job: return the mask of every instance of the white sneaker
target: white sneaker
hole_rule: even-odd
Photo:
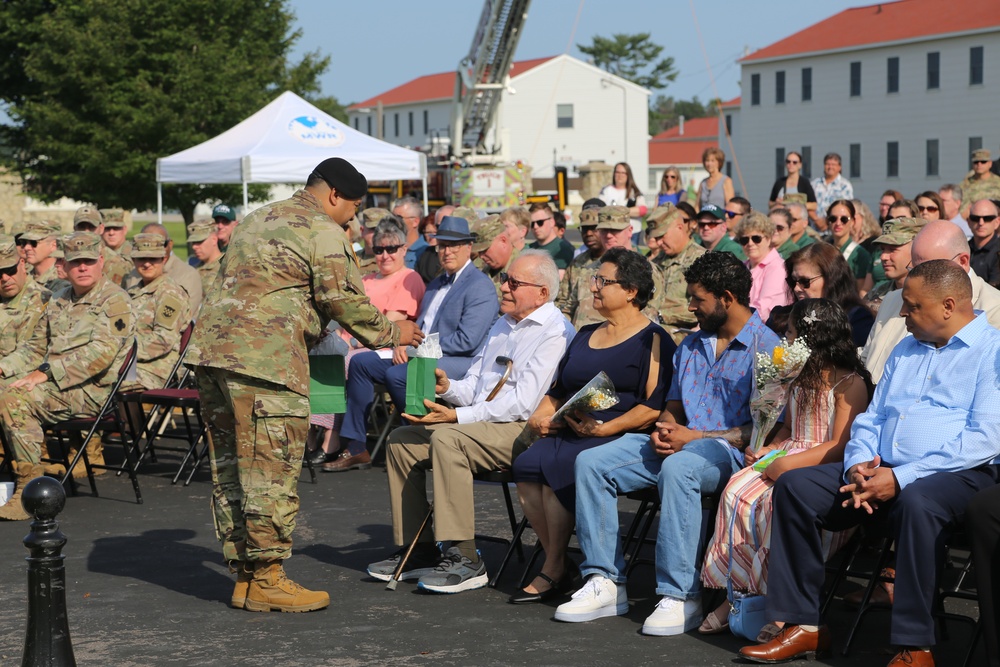
[[[702,607],[700,598],[695,599],[683,600],[664,595],[652,614],[646,619],[642,628],[642,634],[658,636],[669,636],[685,633],[697,628],[702,619]]]
[[[608,578],[598,575],[593,575],[587,580],[581,589],[572,595],[572,599],[557,608],[554,616],[555,620],[566,622],[584,622],[606,617],[627,614],[629,607],[627,592],[624,585],[620,587]]]

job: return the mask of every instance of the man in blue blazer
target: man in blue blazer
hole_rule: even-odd
[[[442,274],[429,283],[421,304],[418,326],[427,334],[437,333],[443,355],[436,363],[451,378],[461,378],[466,374],[476,354],[485,343],[489,332],[499,313],[499,304],[493,282],[470,262],[473,238],[466,219],[454,216],[444,216],[436,233],[438,254],[442,267]],[[405,403],[407,354],[402,346],[394,350],[392,359],[383,358],[376,352],[364,352],[351,358],[346,388],[346,412],[340,434],[341,442],[345,447],[340,457],[323,465],[323,471],[334,472],[371,467],[371,462],[366,446],[366,422],[374,397],[374,384],[385,384],[394,403],[401,408]]]

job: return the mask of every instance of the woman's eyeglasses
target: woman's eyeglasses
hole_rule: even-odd
[[[827,223],[832,224],[839,221],[844,224],[850,223],[852,219],[848,216],[827,216]]]
[[[756,245],[760,245],[764,239],[764,237],[760,235],[753,235],[749,236],[744,236],[737,238],[740,245],[744,246],[748,245],[752,241]]]
[[[823,277],[821,275],[811,277],[801,277],[797,278],[793,276],[788,279],[789,284],[793,286],[798,286],[804,289],[808,289],[813,282],[818,279]]]
[[[923,212],[930,212],[934,213],[939,211],[939,206],[933,205],[925,206],[917,205],[918,211]]]
[[[503,272],[499,274],[500,284],[507,283],[511,291],[515,291],[522,286],[528,286],[543,287],[542,285],[533,283],[524,282],[513,278],[507,273]]]
[[[383,254],[383,253],[394,254],[399,251],[399,249],[405,247],[402,245],[397,245],[381,246],[375,245],[377,246],[373,246],[373,253],[377,256]]]
[[[611,284],[619,284],[621,281],[614,279],[609,279],[599,275],[592,275],[590,279],[591,284],[596,286],[599,291],[603,289],[606,285]]]
[[[786,164],[800,164],[800,161],[796,160],[786,159]]]

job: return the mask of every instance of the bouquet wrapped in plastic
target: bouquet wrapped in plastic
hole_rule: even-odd
[[[775,425],[787,402],[789,386],[798,376],[809,357],[811,352],[804,337],[800,336],[791,344],[784,340],[769,353],[756,352],[753,370],[753,388],[750,400],[750,408],[753,426],[749,451],[756,452],[762,447],[766,438]]]
[[[558,409],[552,416],[552,421],[560,420],[565,414],[575,411],[586,413],[607,409],[617,404],[619,399],[611,379],[602,371],[579,390]]]

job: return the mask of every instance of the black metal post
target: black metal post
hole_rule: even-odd
[[[54,518],[64,508],[66,497],[62,485],[51,477],[40,477],[28,483],[22,494],[22,504],[26,512],[35,517],[23,542],[30,552],[28,570],[28,619],[22,667],[72,667],[76,665],[70,638],[66,603],[64,557],[61,552],[67,540]]]

